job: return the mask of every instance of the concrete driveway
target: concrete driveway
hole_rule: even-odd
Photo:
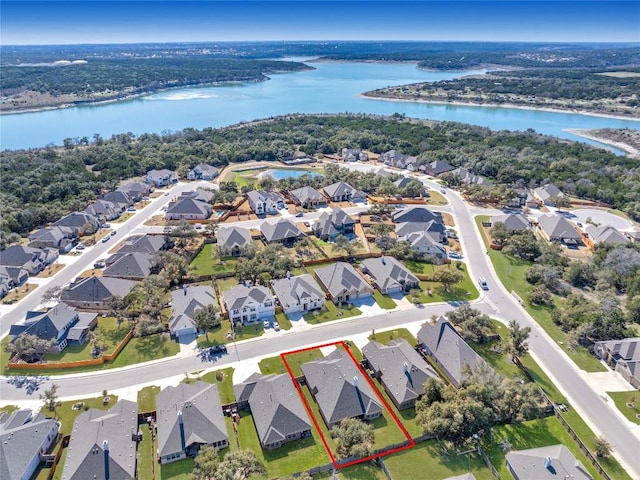
[[[633,223],[627,219],[606,211],[605,210],[584,208],[586,209],[578,209],[570,211],[577,217],[570,219],[575,222],[580,222],[586,225],[586,220],[589,216],[593,222],[603,226],[609,225],[619,230],[631,230],[633,227]]]

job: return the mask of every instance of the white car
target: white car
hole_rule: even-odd
[[[278,322],[276,321],[278,320],[274,320],[273,325],[273,327],[275,331],[279,331],[280,330],[280,326]]]
[[[264,320],[263,322],[263,326],[265,329],[270,328],[271,325],[269,321],[268,320]]]

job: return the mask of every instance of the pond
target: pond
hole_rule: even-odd
[[[277,180],[281,180],[285,178],[296,178],[296,179],[305,174],[312,175],[321,175],[321,173],[310,170],[283,169],[282,169],[269,169],[264,172],[260,175],[268,175]]]

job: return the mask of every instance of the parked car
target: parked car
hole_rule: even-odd
[[[268,320],[264,320],[263,322],[263,326],[265,329],[270,328],[271,325],[269,321]]]
[[[131,206],[127,208],[127,211],[131,212],[135,212],[136,210],[136,208],[132,206]]]
[[[101,261],[97,262],[95,262],[93,266],[96,270],[97,269],[105,268],[105,263]]]
[[[77,244],[76,247],[75,246],[76,250],[84,250],[86,247],[81,243]]]
[[[273,325],[273,329],[274,327],[275,331],[279,331],[280,330],[280,326],[277,320],[274,320]]]
[[[110,235],[111,236],[115,236],[117,234],[117,230],[116,232],[115,230],[111,232]]]
[[[199,230],[203,228],[202,225],[203,224],[198,223],[196,224],[195,224],[194,228],[197,230]]]
[[[464,258],[459,253],[452,251],[453,252],[449,252],[449,257],[455,259],[459,259]]]
[[[101,243],[106,243],[110,238],[110,236],[108,235],[104,237],[103,237],[101,241],[103,242]]]
[[[106,228],[111,228],[110,224],[106,223],[105,223],[101,225],[101,228],[108,229]]]
[[[304,213],[303,215],[303,212],[299,212],[297,213],[296,213],[295,217],[303,217]]]

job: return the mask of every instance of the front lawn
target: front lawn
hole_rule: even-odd
[[[469,275],[465,264],[461,263],[459,267],[451,265],[436,265],[420,262],[404,261],[407,268],[414,273],[430,276],[439,270],[449,268],[458,268],[465,275],[462,281],[449,287],[448,291],[445,291],[443,287],[439,282],[429,281],[420,281],[420,293],[417,298],[417,302],[421,304],[427,303],[461,301],[468,301],[476,299],[479,295],[476,287]],[[413,295],[409,292],[406,296],[410,301],[414,301]]]
[[[180,350],[179,344],[171,339],[168,334],[157,334],[144,337],[133,337],[127,345],[113,362],[104,365],[104,367],[111,368],[118,368],[130,365],[159,359],[176,355]]]
[[[606,392],[614,401],[618,410],[620,410],[627,419],[636,424],[640,424],[640,392],[636,391],[628,391],[624,392]]]
[[[287,330],[291,329],[292,325],[291,322],[284,312],[279,312],[275,314],[275,318],[276,320],[279,324],[281,329],[283,330]]]
[[[318,347],[307,351],[286,355],[286,361],[290,368],[294,376],[299,377],[298,376],[302,375],[301,366],[303,364],[315,360],[323,358],[322,353]],[[260,372],[266,375],[274,373],[277,374],[288,373],[280,356],[276,356],[263,359],[259,363]]]
[[[160,392],[160,386],[148,386],[138,391],[137,398],[138,410],[143,413],[155,411],[156,409],[156,397]]]
[[[397,305],[393,299],[390,296],[382,294],[381,292],[376,289],[374,289],[373,297],[378,304],[382,309],[386,309],[388,310],[395,309]]]
[[[233,403],[236,401],[233,389],[233,374],[234,368],[232,367],[214,371],[206,374],[199,379],[205,382],[216,384],[220,396],[220,400],[223,405]]]
[[[305,321],[312,324],[322,323],[339,319],[347,318],[363,314],[360,310],[351,304],[343,304],[340,310],[332,301],[327,300],[324,307],[319,310],[315,310],[311,312],[304,314]]]
[[[235,266],[239,260],[238,257],[223,257],[222,262],[217,258],[212,258],[212,251],[216,244],[205,244],[203,248],[193,260],[190,265],[195,275],[200,276],[210,276],[220,274],[233,273],[235,270]]]
[[[387,345],[391,340],[402,339],[406,340],[412,347],[416,345],[417,341],[415,337],[405,328],[397,328],[399,329],[390,330],[382,332],[373,332],[367,339],[372,340],[384,345]]]
[[[206,348],[212,346],[233,342],[231,323],[227,320],[222,320],[221,324],[222,325],[208,332],[208,341],[207,339],[207,335],[203,334],[197,337],[197,346],[200,348]],[[257,323],[253,325],[241,326],[235,326],[235,340],[239,341],[260,336],[265,332],[262,323]]]

